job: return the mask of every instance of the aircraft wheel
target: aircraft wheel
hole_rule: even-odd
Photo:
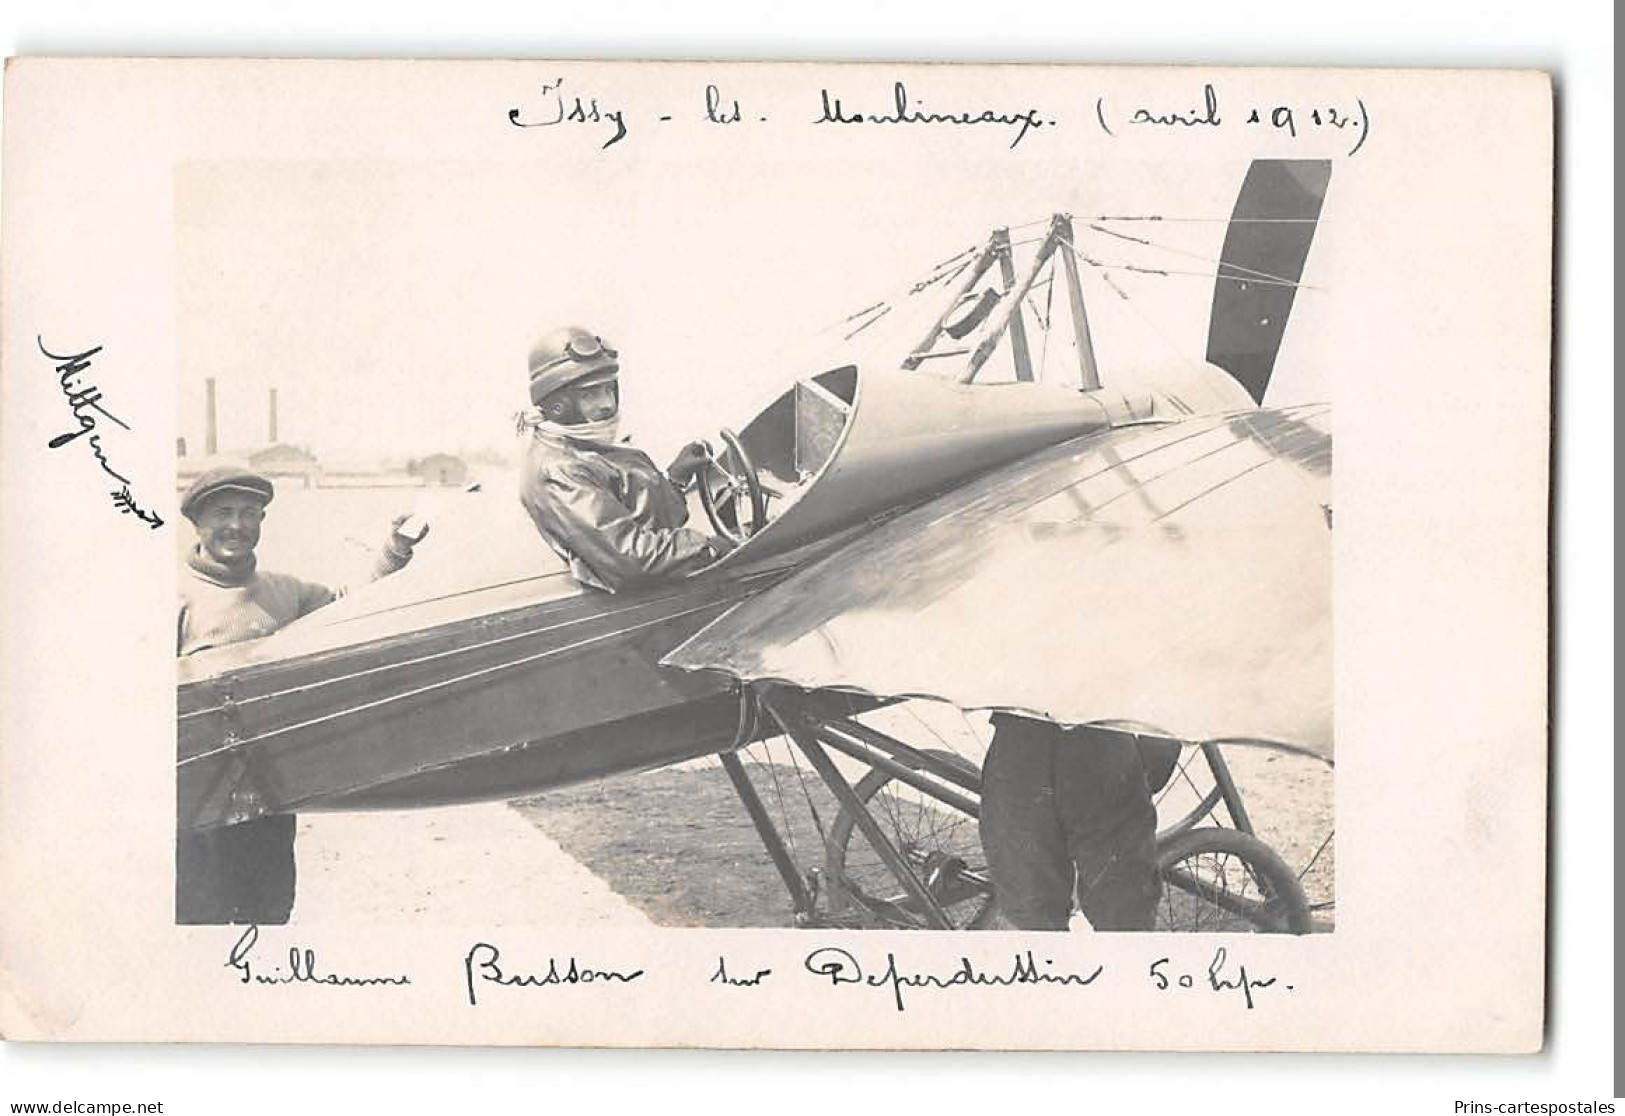
[[[976,819],[907,785],[876,768],[853,787],[869,812],[948,915],[953,929],[982,929],[995,919],[993,892],[981,846]],[[828,886],[831,911],[838,921],[901,928],[924,928],[927,924],[919,907],[874,850],[850,813],[843,809],[832,824],[828,839]],[[971,762],[952,752],[931,749],[925,753],[945,763],[975,771]]]
[[[1236,830],[1210,826],[1188,830],[1158,845],[1158,861],[1163,887],[1155,929],[1186,932],[1308,933],[1312,928],[1309,904],[1297,876],[1286,862],[1259,839]]]

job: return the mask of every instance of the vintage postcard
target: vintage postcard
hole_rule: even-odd
[[[4,720],[0,738],[0,1028],[8,1039],[763,1047],[1534,1052],[1543,1036],[1553,118],[1543,73],[956,65],[21,59],[6,68],[3,190]]]

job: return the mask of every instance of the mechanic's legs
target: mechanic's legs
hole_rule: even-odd
[[[176,924],[246,924],[279,925],[289,921],[295,893],[294,843],[298,819],[289,815],[278,815],[217,829],[181,832],[177,835],[176,878]]]
[[[178,924],[225,924],[230,923],[235,906],[233,889],[222,868],[223,853],[219,830],[182,831],[177,833],[176,845],[175,920]]]
[[[1139,747],[1130,735],[1086,727],[1068,730],[1056,744],[1056,802],[1068,849],[1077,872],[1077,897],[1079,906],[1096,931],[1150,930],[1153,924],[1160,891],[1155,845],[1156,812],[1147,787]]]
[[[245,840],[238,869],[240,881],[236,922],[280,926],[289,920],[295,897],[296,869],[294,849],[297,829],[297,817],[292,815],[274,815],[244,824],[255,828],[255,832]]]
[[[983,764],[980,812],[980,832],[1001,916],[1020,930],[1068,930],[1073,901],[1075,873],[1056,806],[1054,726],[1007,717],[995,717],[995,732]]]

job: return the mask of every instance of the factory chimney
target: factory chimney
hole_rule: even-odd
[[[273,386],[269,391],[269,413],[268,444],[273,445],[278,443],[277,389]]]
[[[218,451],[216,393],[216,380],[210,376],[206,381],[206,414],[205,453],[210,456],[216,455]]]

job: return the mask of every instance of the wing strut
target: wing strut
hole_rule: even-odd
[[[811,917],[814,903],[785,843],[775,826],[735,751],[725,751],[717,755],[754,826],[792,898],[793,915],[798,925]]]
[[[918,905],[930,927],[934,929],[951,929],[951,924],[942,906],[889,839],[825,751],[812,724],[793,709],[780,709],[781,703],[763,693],[760,700],[763,706],[808,759],[841,805],[853,818],[876,853]]]

